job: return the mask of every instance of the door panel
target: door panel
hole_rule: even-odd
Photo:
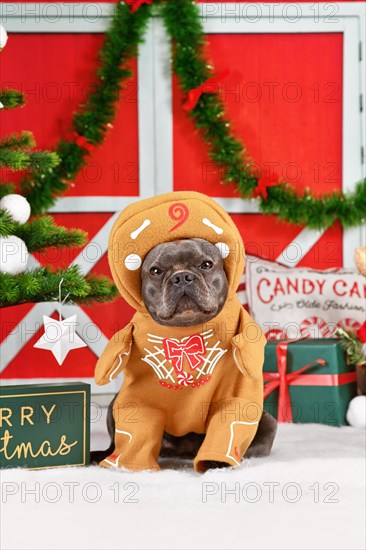
[[[268,181],[279,178],[287,182],[299,191],[309,188],[318,195],[342,188],[342,63],[343,37],[341,33],[298,34],[208,34],[208,58],[215,67],[216,74],[226,69],[230,72],[220,86],[220,92],[234,134],[244,142],[257,172]],[[220,172],[210,160],[207,153],[207,147],[182,108],[183,96],[174,77],[173,82],[174,190],[195,189],[217,197],[238,196],[234,185],[221,184]],[[264,242],[273,241],[272,250],[280,251],[276,241],[282,242],[282,249],[298,234],[301,228],[279,222],[277,217],[241,214],[245,219],[237,223],[242,227],[248,226],[251,242],[255,242],[255,247],[265,253]],[[342,259],[341,232],[340,228],[327,231],[316,259],[310,252],[300,264],[321,267],[341,265]],[[338,250],[330,258],[323,245],[330,240]],[[243,230],[243,240],[248,241],[248,234]]]
[[[72,137],[72,133],[70,129],[72,117],[79,104],[84,101],[93,86],[98,59],[97,55],[103,40],[103,34],[28,34],[19,33],[11,35],[7,45],[0,57],[0,67],[3,85],[26,92],[27,105],[21,109],[5,111],[1,113],[1,134],[29,128],[34,132],[38,147],[53,148],[59,139]],[[121,94],[116,119],[103,144],[95,149],[90,156],[88,167],[84,167],[68,191],[68,196],[97,196],[101,195],[132,196],[139,195],[137,101],[137,65],[135,60],[130,64],[134,75],[127,87]],[[33,56],[24,63],[24,51],[31,51]]]

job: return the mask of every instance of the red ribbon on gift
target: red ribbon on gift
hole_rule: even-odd
[[[287,365],[287,350],[290,343],[298,340],[284,341],[276,345],[276,353],[278,369],[277,373],[263,372],[263,378],[266,383],[264,387],[264,399],[275,389],[279,388],[278,411],[278,423],[293,422],[292,412],[292,408],[289,390],[289,385],[320,386],[328,386],[348,384],[356,381],[356,372],[351,372],[339,374],[302,374],[316,364],[323,366],[327,363],[320,358],[314,360],[303,367],[291,373],[286,373]]]
[[[186,101],[183,105],[183,109],[187,111],[193,110],[197,103],[203,93],[216,93],[219,89],[219,85],[226,77],[230,71],[226,70],[220,73],[216,76],[209,78],[203,83],[197,87],[191,90],[189,90]]]
[[[276,345],[276,352],[278,371],[277,373],[263,373],[264,377],[264,381],[269,381],[264,387],[264,399],[273,391],[277,388],[279,388],[278,410],[278,423],[293,422],[291,401],[289,391],[288,385],[301,374],[316,364],[325,365],[325,361],[322,359],[317,359],[292,373],[287,373],[287,351],[290,341],[285,341]],[[284,414],[286,410],[287,415]]]
[[[126,4],[128,4],[131,8],[131,13],[133,13],[139,9],[142,4],[152,4],[153,0],[124,0]]]
[[[76,132],[74,132],[73,137],[74,141],[79,147],[83,148],[89,152],[93,151],[95,147],[92,143],[89,142],[85,136],[81,135]]]
[[[191,370],[195,369],[203,363],[203,359],[206,352],[205,344],[202,336],[198,335],[193,335],[185,342],[181,343],[174,339],[164,339],[163,342],[165,357],[170,360],[177,373],[182,373],[184,357],[187,359]]]

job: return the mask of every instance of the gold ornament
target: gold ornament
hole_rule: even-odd
[[[364,246],[356,248],[354,256],[354,260],[358,270],[362,275],[366,277],[366,246]]]

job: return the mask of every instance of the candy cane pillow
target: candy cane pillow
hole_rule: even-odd
[[[295,338],[300,337],[322,338],[334,336],[335,329],[340,326],[357,330],[363,323],[365,319],[366,303],[366,291],[365,278],[353,270],[339,269],[332,269],[323,271],[307,268],[289,268],[276,263],[249,256],[247,260],[246,275],[246,292],[250,314],[265,332],[267,339]]]

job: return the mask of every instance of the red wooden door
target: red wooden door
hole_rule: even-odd
[[[342,187],[342,162],[343,36],[341,32],[319,32],[285,33],[227,33],[223,24],[222,32],[208,35],[208,56],[217,72],[227,68],[229,73],[221,88],[221,94],[235,134],[243,140],[259,171],[282,177],[299,190],[308,187],[318,194]],[[18,32],[12,34],[0,58],[2,83],[26,91],[28,103],[23,109],[1,113],[1,135],[23,129],[33,130],[39,147],[50,148],[69,131],[72,114],[84,97],[93,81],[102,35],[93,33],[31,34]],[[138,121],[137,86],[138,80],[137,62],[133,61],[134,77],[120,98],[116,120],[103,145],[92,153],[89,164],[76,179],[66,196],[72,198],[72,213],[58,213],[54,216],[59,224],[87,229],[91,241],[101,242],[100,233],[112,215],[111,211],[83,212],[84,197],[136,197],[140,195],[139,150],[138,131],[143,132],[144,120]],[[6,380],[38,379],[92,378],[96,359],[94,343],[110,337],[127,323],[133,312],[121,298],[112,303],[81,308],[90,318],[84,319],[80,334],[92,347],[72,351],[60,368],[49,352],[34,349],[33,345],[43,332],[41,314],[32,317],[33,305],[8,308],[2,314],[2,342],[11,343],[12,355],[1,375]],[[216,197],[237,197],[234,185],[221,185],[219,172],[209,160],[206,147],[182,108],[183,98],[176,81],[172,77],[173,157],[173,190],[194,189]],[[258,214],[232,213],[241,232],[248,252],[272,259],[276,259],[303,228],[280,222],[276,217]],[[301,260],[301,265],[325,268],[342,265],[342,230],[336,223]],[[49,250],[37,260],[58,265],[69,265],[81,250],[59,252]],[[90,248],[86,257],[95,271],[109,274],[106,256],[100,245]],[[161,113],[155,112],[150,115],[157,120]],[[152,194],[156,185],[151,174]],[[31,52],[25,64],[25,52]],[[155,155],[152,143],[150,155]]]

